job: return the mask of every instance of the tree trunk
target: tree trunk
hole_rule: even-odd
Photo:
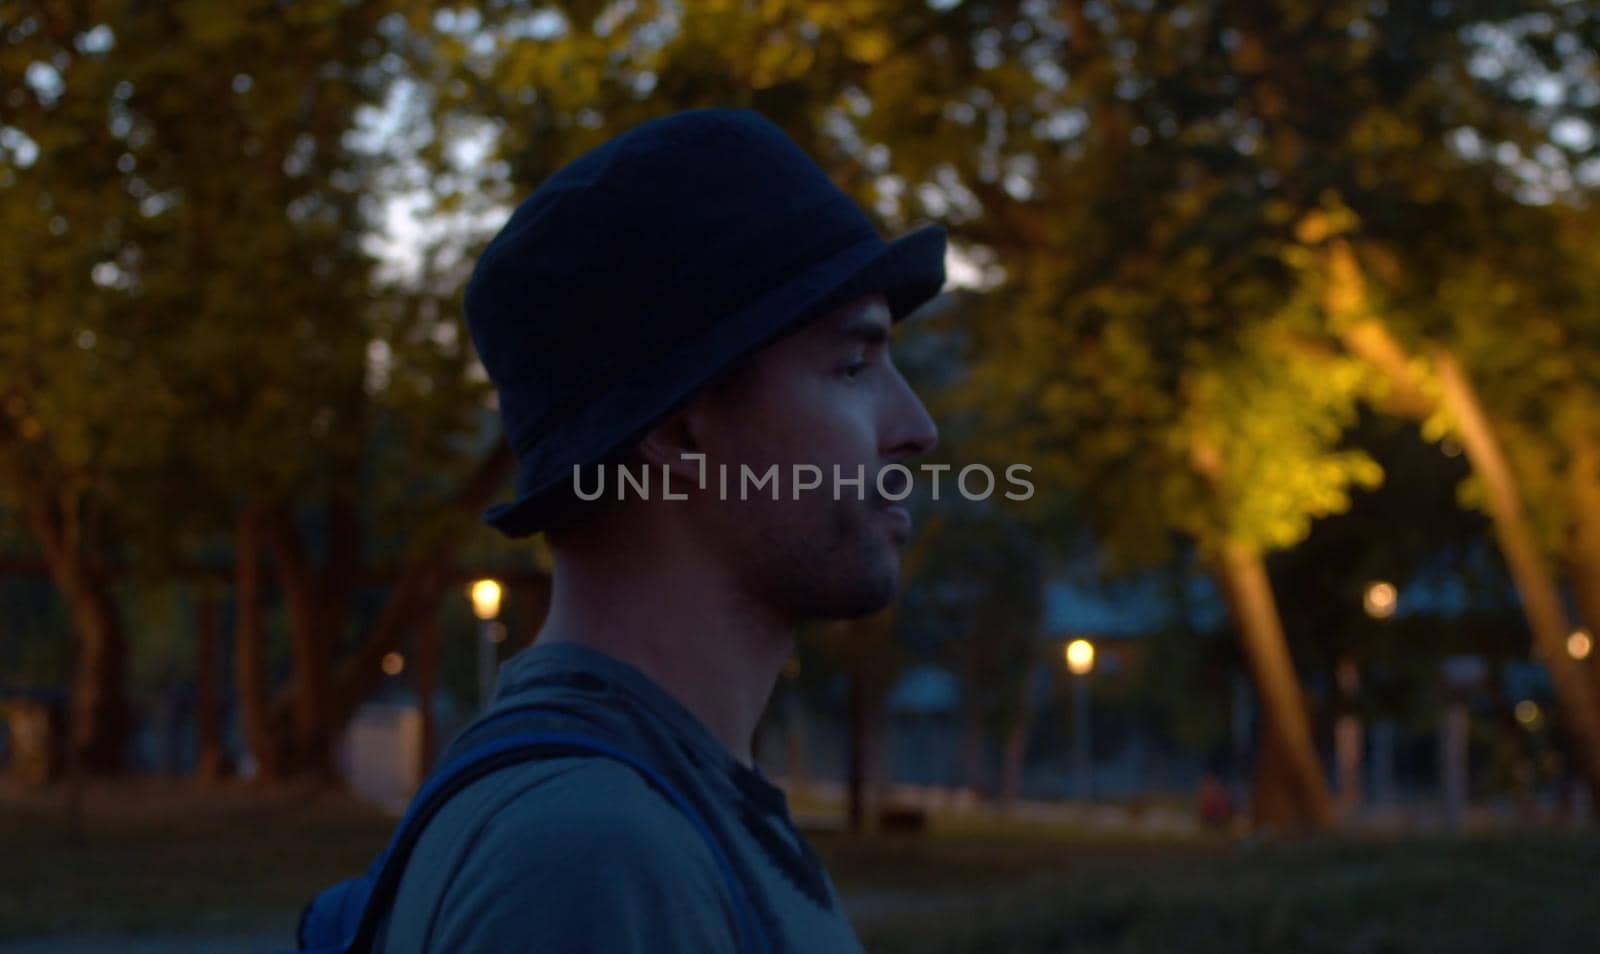
[[[1339,702],[1334,727],[1334,757],[1337,783],[1336,787],[1338,808],[1342,817],[1349,818],[1361,809],[1364,793],[1365,726],[1359,711],[1360,670],[1353,658],[1345,657],[1339,660],[1336,670],[1336,680]]]
[[[1600,716],[1595,679],[1567,655],[1566,644],[1569,628],[1556,583],[1542,556],[1524,512],[1521,493],[1469,378],[1451,353],[1439,348],[1433,356],[1442,391],[1436,400],[1420,380],[1409,356],[1383,323],[1366,314],[1364,278],[1349,243],[1335,241],[1330,248],[1329,265],[1338,294],[1329,298],[1328,306],[1347,348],[1383,375],[1389,384],[1388,406],[1397,413],[1422,421],[1442,407],[1455,419],[1457,433],[1473,471],[1487,490],[1489,513],[1496,540],[1511,574],[1540,659],[1549,668],[1565,723],[1573,741],[1578,768],[1596,796],[1600,798]]]
[[[506,442],[499,442],[453,497],[441,524],[421,530],[413,537],[414,550],[367,638],[339,669],[332,688],[327,722],[330,732],[339,732],[382,678],[381,661],[387,653],[396,649],[416,618],[436,611],[442,594],[444,572],[476,521],[469,522],[464,515],[476,515],[502,487],[512,470],[514,459]],[[287,699],[280,699],[274,706],[287,707]]]
[[[343,727],[343,722],[333,723],[332,702],[335,684],[334,660],[340,652],[344,636],[351,627],[358,577],[363,565],[362,530],[359,505],[347,495],[335,495],[328,505],[329,534],[327,563],[320,576],[318,599],[320,645],[316,649],[317,704],[319,741],[315,750],[321,770],[331,773],[331,741]]]
[[[1240,635],[1243,649],[1260,701],[1263,739],[1259,742],[1255,816],[1259,822],[1286,830],[1321,829],[1333,824],[1335,813],[1313,739],[1298,678],[1293,666],[1263,558],[1255,548],[1229,540],[1220,548],[1217,571]]]
[[[236,536],[236,572],[235,677],[245,741],[257,765],[257,778],[267,782],[277,781],[283,777],[283,767],[268,708],[268,678],[265,666],[265,637],[262,601],[263,577],[261,557],[264,513],[255,505],[248,505],[240,519]]]
[[[1223,539],[1212,557],[1212,566],[1240,636],[1243,654],[1259,699],[1261,736],[1257,743],[1255,814],[1257,822],[1284,830],[1313,830],[1331,827],[1336,816],[1312,735],[1301,689],[1260,548],[1237,540]],[[1222,484],[1223,458],[1216,447],[1198,440],[1190,447],[1191,466],[1215,488]]]
[[[1571,628],[1555,581],[1544,560],[1526,516],[1516,482],[1469,379],[1453,355],[1441,350],[1435,356],[1444,406],[1455,419],[1462,446],[1485,489],[1495,535],[1509,569],[1532,633],[1536,655],[1549,671],[1558,697],[1563,723],[1572,741],[1577,767],[1596,795],[1600,795],[1600,714],[1595,686],[1585,668],[1569,656],[1565,646]]]
[[[268,540],[275,559],[277,574],[289,612],[291,635],[291,770],[324,782],[333,777],[327,715],[332,656],[323,599],[323,590],[310,563],[293,516],[286,508],[275,508],[267,518]]]
[[[958,787],[976,791],[985,787],[983,759],[985,730],[981,708],[974,699],[976,692],[976,681],[969,677],[963,689],[962,696],[960,740],[956,756],[955,774]]]
[[[1016,701],[1017,706],[1003,743],[997,801],[1002,810],[1007,809],[1019,798],[1028,744],[1030,740],[1034,715],[1034,681],[1037,669],[1029,665],[1024,671]]]
[[[218,626],[218,603],[212,586],[208,584],[201,587],[197,621],[198,643],[196,685],[197,777],[203,785],[215,784],[227,773],[219,723],[219,676],[220,654]]]
[[[1299,804],[1300,800],[1288,758],[1283,751],[1282,744],[1273,733],[1264,733],[1257,754],[1252,785],[1251,808],[1251,822],[1255,829],[1291,833],[1304,830],[1303,815]]]
[[[73,764],[90,774],[110,774],[120,770],[129,724],[126,690],[127,652],[119,615],[105,575],[85,556],[79,526],[78,504],[71,494],[63,493],[60,499],[43,490],[28,488],[22,490],[26,518],[43,552],[53,580],[68,603],[76,641],[70,705],[69,744]]]
[[[73,614],[79,641],[72,688],[72,744],[79,755],[79,764],[89,774],[108,774],[120,771],[123,763],[123,747],[128,734],[129,722],[125,693],[127,650],[116,607],[106,587],[91,574],[85,574],[82,591],[74,601]]]
[[[403,571],[368,638],[339,669],[329,706],[328,726],[332,732],[340,731],[382,678],[381,662],[384,656],[399,647],[404,633],[420,618],[437,613],[443,589],[449,553],[439,553],[425,563],[414,563]]]

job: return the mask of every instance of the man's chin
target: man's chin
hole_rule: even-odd
[[[832,600],[825,617],[837,620],[852,619],[871,615],[888,607],[898,594],[900,561],[898,551],[891,551],[885,563],[870,572],[865,572],[855,576],[839,589],[838,599]]]

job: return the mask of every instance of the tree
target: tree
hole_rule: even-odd
[[[1568,523],[1557,504],[1529,508],[1529,500],[1564,501],[1568,493],[1538,494],[1520,485],[1509,460],[1522,459],[1524,480],[1548,484],[1563,468],[1552,465],[1585,429],[1570,411],[1590,394],[1574,352],[1591,333],[1582,328],[1585,273],[1568,237],[1574,208],[1587,202],[1574,175],[1594,146],[1559,132],[1594,101],[1595,86],[1583,63],[1594,61],[1595,23],[1591,14],[1567,4],[1397,9],[1356,20],[1343,38],[1325,33],[1322,44],[1342,44],[1350,55],[1336,60],[1270,30],[1258,44],[1245,32],[1240,47],[1257,93],[1256,149],[1274,180],[1300,193],[1298,237],[1321,262],[1328,332],[1376,373],[1384,406],[1426,421],[1430,439],[1451,436],[1464,447],[1475,472],[1463,495],[1492,514],[1495,535],[1517,582],[1538,652],[1559,685],[1563,712],[1592,783],[1600,783],[1595,757],[1600,726],[1590,690],[1563,651],[1568,624],[1540,537],[1555,538]],[[1519,439],[1517,419],[1563,422],[1542,442]]]
[[[511,469],[508,450],[482,446],[484,384],[447,301],[460,282],[460,268],[423,259],[415,283],[384,286],[373,275],[368,208],[389,168],[361,112],[390,91],[383,25],[393,3],[303,3],[270,15],[198,5],[49,7],[7,20],[2,69],[27,81],[9,93],[0,115],[0,215],[6,219],[7,293],[0,329],[0,359],[8,370],[0,448],[8,488],[74,611],[79,647],[75,699],[77,746],[95,767],[114,768],[124,726],[122,693],[127,651],[103,564],[114,556],[158,574],[235,536],[240,614],[239,686],[249,739],[263,767],[326,773],[331,735],[375,678],[363,672],[334,673],[368,546],[403,552],[403,571],[387,618],[355,656],[362,661],[397,641],[401,618],[438,593],[427,584],[460,544],[471,513],[496,493]],[[294,676],[283,703],[270,712],[258,614],[264,570],[275,570],[291,609]],[[389,519],[397,515],[413,538],[396,541]]]
[[[531,187],[566,159],[628,126],[670,109],[702,105],[752,105],[780,123],[848,189],[893,227],[919,212],[947,222],[965,246],[1005,258],[1008,288],[987,315],[1005,315],[986,339],[989,373],[979,384],[1033,408],[1017,447],[1054,443],[1047,468],[1081,458],[1103,466],[1094,485],[1116,500],[1133,500],[1113,537],[1135,530],[1145,543],[1172,528],[1172,517],[1206,523],[1220,572],[1247,582],[1266,541],[1341,503],[1346,485],[1373,477],[1369,462],[1329,447],[1350,407],[1351,375],[1336,355],[1318,359],[1336,372],[1272,380],[1271,367],[1291,351],[1282,333],[1237,334],[1233,312],[1270,319],[1284,309],[1299,281],[1271,244],[1288,232],[1287,220],[1253,181],[1254,165],[1229,144],[1227,54],[1202,42],[1218,25],[1200,15],[1140,47],[1156,15],[1106,7],[1101,24],[1075,4],[1059,16],[1020,4],[975,3],[934,10],[917,2],[850,4],[702,5],[678,13],[656,5],[598,6],[575,4],[534,13],[519,7],[414,20],[420,74],[439,95],[439,129],[492,130],[493,148],[520,189]],[[1283,501],[1239,503],[1233,495],[1257,476],[1247,471],[1201,473],[1192,461],[1271,455],[1205,443],[1232,433],[1225,421],[1186,397],[1191,389],[1226,398],[1227,390],[1183,370],[1209,361],[1214,368],[1232,361],[1261,372],[1260,394],[1293,397],[1295,383],[1334,382],[1337,406],[1311,408],[1312,424],[1289,424],[1313,476]],[[1268,624],[1269,609],[1247,613],[1277,727],[1285,734],[1313,818],[1326,816],[1291,669]],[[1108,412],[1104,424],[1066,455],[1041,415]],[[1142,149],[1138,139],[1175,122],[1199,134],[1192,146]],[[1137,101],[1123,93],[1139,74],[1169,96]],[[1261,609],[1262,587],[1240,585],[1241,605]],[[1030,365],[1048,380],[1009,368],[1023,342]],[[1068,43],[1074,63],[1070,77],[1061,70],[1060,51]],[[1193,52],[1181,76],[1161,69]],[[1175,103],[1181,90],[1202,93]]]
[[[69,743],[77,761],[90,770],[110,770],[118,764],[129,722],[123,687],[128,651],[104,563],[115,540],[117,513],[103,494],[130,471],[149,464],[164,433],[160,421],[175,399],[154,368],[129,361],[135,351],[127,333],[141,318],[118,287],[126,278],[115,253],[155,231],[137,209],[150,194],[134,195],[121,175],[108,173],[129,130],[105,115],[120,89],[106,62],[115,39],[108,28],[96,33],[61,9],[8,20],[0,70],[26,81],[9,89],[0,114],[5,149],[0,170],[0,217],[4,222],[5,290],[0,322],[0,358],[7,369],[0,450],[9,502],[20,511],[71,611],[76,642]]]
[[[1188,5],[1163,10],[1072,4],[1035,32],[1065,37],[1065,71],[1043,59],[1031,96],[967,97],[966,121],[984,126],[984,147],[949,177],[982,203],[967,236],[1003,253],[1010,283],[1030,288],[996,307],[989,395],[1029,413],[1039,448],[1079,464],[1076,484],[1102,487],[1116,520],[1150,535],[1172,525],[1196,536],[1214,556],[1251,650],[1258,686],[1306,785],[1313,821],[1320,802],[1289,679],[1259,553],[1296,542],[1308,517],[1340,508],[1345,490],[1378,477],[1370,462],[1337,449],[1354,400],[1387,375],[1358,347],[1361,336],[1338,299],[1339,263],[1322,255],[1329,235],[1355,229],[1363,256],[1389,255],[1391,335],[1449,345],[1509,322],[1485,290],[1499,281],[1539,284],[1554,262],[1571,261],[1552,237],[1552,215],[1535,205],[1593,146],[1569,135],[1566,155],[1550,143],[1555,125],[1592,102],[1593,17],[1573,6],[1397,6],[1281,2],[1234,11]],[[1535,619],[1542,656],[1558,668],[1554,586],[1538,583],[1513,508],[1502,504],[1496,525]],[[1448,374],[1457,423],[1473,417],[1468,375]],[[1582,687],[1558,673],[1573,719],[1587,723]],[[1489,441],[1474,441],[1480,474],[1498,470]],[[997,44],[1028,63],[1027,30]],[[1474,275],[1492,279],[1441,308],[1440,290],[1469,288]],[[1557,281],[1530,299],[1573,301]],[[1140,500],[1183,505],[1127,517]],[[998,317],[1018,307],[1041,317],[1027,324]],[[1546,338],[1540,360],[1561,364]],[[1189,474],[1173,448],[1190,453]],[[1452,310],[1484,317],[1465,324]]]
[[[1527,508],[1525,495],[1510,465],[1501,437],[1486,411],[1475,384],[1452,349],[1440,344],[1431,345],[1431,360],[1416,362],[1390,333],[1384,319],[1374,317],[1365,283],[1348,245],[1335,242],[1331,252],[1335,274],[1343,276],[1342,304],[1329,310],[1346,325],[1352,350],[1367,355],[1374,365],[1390,372],[1388,405],[1426,419],[1437,435],[1458,439],[1473,467],[1473,481],[1466,485],[1467,497],[1490,514],[1495,537],[1512,575],[1533,637],[1536,654],[1551,673],[1561,705],[1561,715],[1577,752],[1578,767],[1593,789],[1600,790],[1600,705],[1591,676],[1567,652],[1566,642],[1570,628],[1562,598]]]

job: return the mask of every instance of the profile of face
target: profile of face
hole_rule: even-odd
[[[706,489],[687,501],[693,532],[732,574],[747,596],[796,619],[843,619],[874,612],[892,601],[899,583],[900,551],[912,528],[907,508],[879,494],[879,472],[893,463],[906,464],[929,452],[937,442],[937,427],[890,357],[891,314],[882,294],[855,299],[746,358],[729,376],[685,405],[682,421],[705,457]],[[774,501],[770,487],[750,488],[740,500],[741,465],[760,476],[777,464],[780,496]],[[794,464],[814,464],[822,486],[796,493]],[[883,489],[898,497],[904,477],[893,471],[884,474]],[[835,466],[842,477],[865,476],[860,486],[834,482]],[[723,465],[728,475],[727,494],[720,493],[717,475]]]

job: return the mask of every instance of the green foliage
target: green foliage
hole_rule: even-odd
[[[1313,520],[1348,508],[1350,491],[1379,482],[1377,462],[1342,443],[1358,402],[1382,389],[1338,349],[1339,316],[1327,303],[1335,279],[1319,249],[1331,236],[1345,236],[1361,250],[1380,316],[1409,341],[1441,341],[1464,350],[1493,377],[1518,382],[1526,415],[1541,420],[1592,363],[1570,349],[1594,329],[1591,281],[1571,238],[1581,192],[1569,172],[1597,148],[1579,135],[1552,146],[1552,127],[1594,103],[1595,19],[1571,5],[1457,8],[1280,2],[1248,10],[1196,5],[1146,10],[1117,4],[1065,15],[1067,69],[1036,68],[1027,79],[1030,96],[1007,97],[994,86],[964,96],[984,129],[939,152],[983,203],[981,221],[958,225],[958,234],[999,251],[1008,275],[977,329],[971,401],[991,410],[1052,486],[1079,489],[1096,505],[1086,508],[1122,563],[1165,560],[1173,529],[1209,544],[1225,538],[1278,550],[1303,540]],[[1550,470],[1535,449],[1516,448],[1524,470]],[[1007,33],[999,44],[1026,63],[1030,44]],[[1534,54],[1542,42],[1565,51],[1552,59]],[[899,115],[891,109],[881,119],[886,134]]]
[[[369,401],[386,393],[364,394],[369,348],[392,341],[399,369],[390,373],[396,406],[415,412],[418,368],[432,361],[434,385],[446,387],[463,373],[465,349],[440,342],[422,357],[412,342],[439,339],[455,315],[419,314],[392,300],[380,308],[369,299],[371,259],[360,244],[368,222],[360,203],[372,160],[350,146],[358,109],[381,95],[390,80],[377,64],[382,48],[374,32],[383,4],[296,4],[289,15],[252,16],[247,9],[194,3],[152,8],[103,5],[73,13],[23,15],[7,25],[5,61],[42,79],[12,91],[3,120],[12,140],[33,145],[4,155],[0,185],[11,287],[0,328],[0,358],[9,370],[7,404],[23,442],[6,446],[15,455],[34,447],[60,469],[80,475],[119,517],[161,539],[188,515],[170,506],[180,487],[195,489],[183,511],[210,506],[212,522],[232,516],[228,488],[271,496],[312,490],[365,449]]]
[[[967,366],[936,403],[968,460],[1030,463],[1039,493],[1017,513],[1040,538],[1087,519],[1119,568],[1170,559],[1174,537],[1289,549],[1385,476],[1375,457],[1348,439],[1360,404],[1384,388],[1342,352],[1327,242],[1349,241],[1371,288],[1363,306],[1421,356],[1440,343],[1461,354],[1492,406],[1548,547],[1560,545],[1566,437],[1600,428],[1600,302],[1590,175],[1598,137],[1553,133],[1594,117],[1595,14],[1583,4],[1383,4],[1281,0],[1255,5],[794,0],[466,5],[321,0],[291,4],[6,5],[0,13],[0,286],[0,491],[11,505],[30,486],[67,498],[90,536],[164,562],[216,543],[245,495],[311,505],[358,499],[375,548],[394,552],[423,538],[439,492],[468,468],[494,428],[462,325],[458,291],[488,224],[565,161],[643,119],[690,106],[751,106],[775,119],[890,231],[937,218],[985,287],[961,294],[949,320],[968,345]],[[990,548],[1003,616],[980,624],[997,638],[1014,636],[1032,612],[1007,531],[969,527],[949,539]],[[400,197],[427,221],[414,270],[375,276],[376,203]],[[509,549],[484,530],[471,552],[502,557]],[[1439,440],[1451,423],[1438,418],[1423,434]]]
[[[1566,489],[1571,443],[1581,435],[1600,440],[1600,306],[1600,280],[1590,239],[1576,244],[1571,236],[1556,234],[1536,239],[1543,256],[1539,264],[1526,260],[1466,267],[1441,287],[1439,308],[1453,319],[1449,339],[1471,368],[1521,487],[1539,540],[1550,554],[1560,554],[1566,545],[1572,503]],[[1486,504],[1480,481],[1469,479],[1460,490],[1461,503],[1479,510]],[[1580,218],[1579,214],[1560,207],[1543,210],[1552,219]],[[1499,239],[1509,244],[1520,238],[1509,234]]]
[[[1242,352],[1225,361],[1203,364],[1194,372],[1186,418],[1173,434],[1175,457],[1186,446],[1214,448],[1219,460],[1215,477],[1200,487],[1179,470],[1163,489],[1168,519],[1198,540],[1242,539],[1268,550],[1293,547],[1308,535],[1312,520],[1347,510],[1352,487],[1375,487],[1382,479],[1382,469],[1366,452],[1341,447],[1343,435],[1353,421],[1365,378],[1364,369],[1346,357],[1305,356],[1282,325],[1274,322],[1249,335]]]
[[[1582,116],[1598,30],[1591,13],[1572,3],[1450,5],[1276,2],[1247,8],[1219,4],[811,3],[748,3],[519,5],[411,18],[411,68],[437,91],[440,123],[497,130],[478,186],[456,175],[461,191],[528,190],[563,161],[639,120],[690,105],[755,106],[779,122],[890,229],[938,218],[985,287],[958,295],[948,320],[969,346],[967,370],[933,404],[967,460],[1028,462],[1039,493],[1017,512],[1044,538],[1089,521],[1115,570],[1171,560],[1176,537],[1287,550],[1386,477],[1377,457],[1349,436],[1363,403],[1381,398],[1387,385],[1343,350],[1339,277],[1324,252],[1332,238],[1353,244],[1373,293],[1366,305],[1425,361],[1430,343],[1462,348],[1496,404],[1546,422],[1554,387],[1599,364],[1564,355],[1597,297],[1564,263],[1578,262],[1574,204],[1540,204],[1521,158],[1572,172],[1595,145],[1551,145],[1555,123]],[[1507,281],[1538,298],[1561,333],[1532,335],[1490,290]],[[1557,474],[1560,453],[1514,439],[1519,469]],[[518,39],[476,43],[476,32],[515,29]],[[1439,441],[1451,424],[1440,418],[1423,435]]]
[[[150,569],[195,553],[230,530],[245,497],[312,505],[338,498],[361,498],[372,526],[411,525],[438,509],[439,490],[475,464],[485,428],[485,384],[461,330],[457,297],[462,267],[425,246],[415,274],[375,277],[370,242],[378,200],[406,186],[400,156],[385,153],[370,108],[392,94],[398,60],[386,56],[396,4],[316,2],[284,10],[195,3],[149,6],[113,4],[23,12],[3,18],[1,73],[28,78],[11,89],[0,113],[0,255],[13,264],[0,279],[0,367],[5,367],[0,455],[16,480],[69,489],[107,542],[129,544]],[[406,539],[378,533],[381,545],[405,547]]]

